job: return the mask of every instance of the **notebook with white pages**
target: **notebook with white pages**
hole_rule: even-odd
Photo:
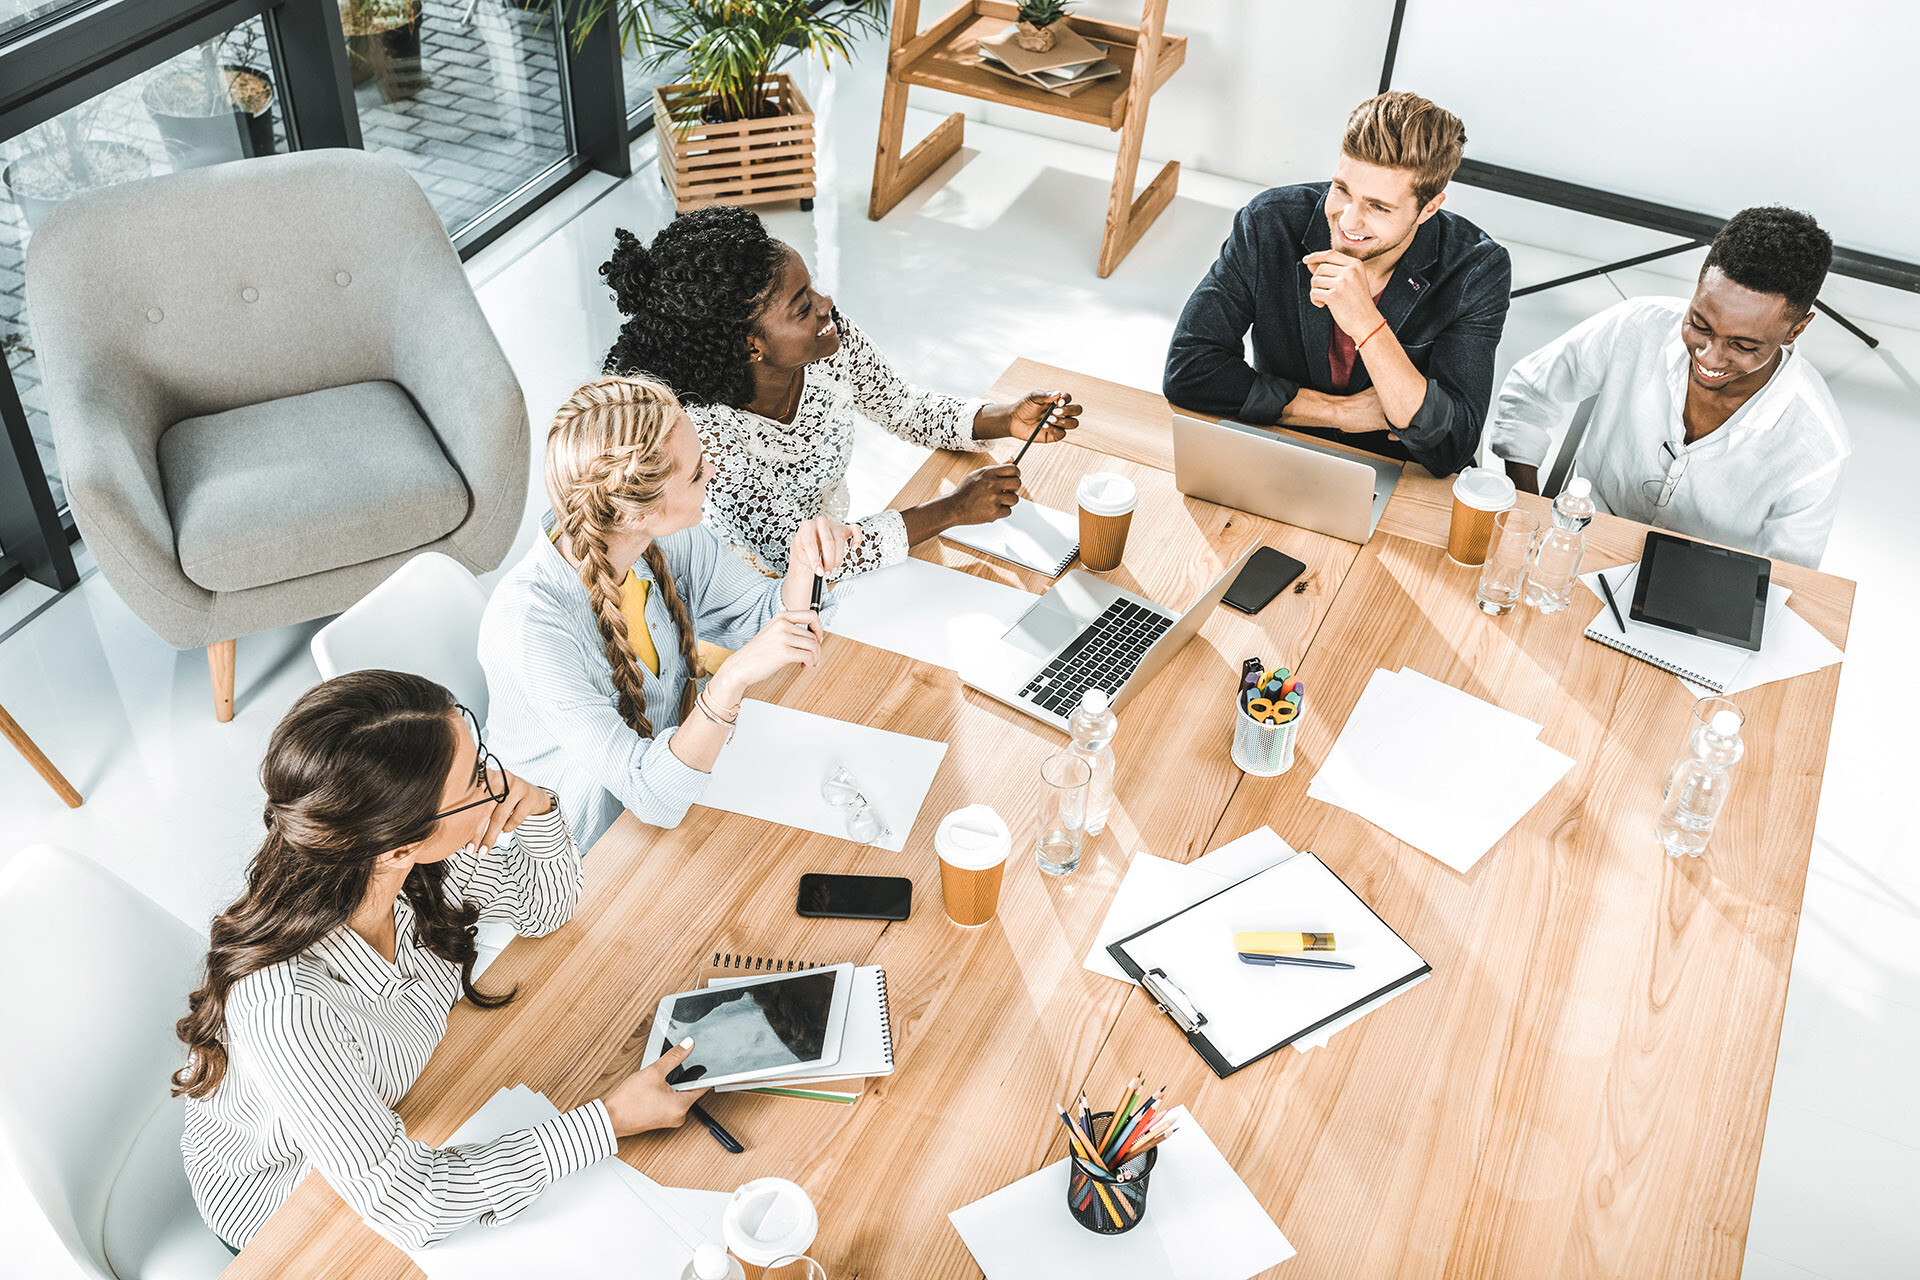
[[[893,1074],[894,1048],[885,972],[881,966],[856,966],[839,1058],[829,1070],[718,1086],[715,1092],[752,1091],[787,1096],[834,1095],[819,1098],[828,1101],[850,1101],[858,1097],[866,1079]],[[773,972],[796,971],[818,967],[810,963],[729,954],[716,955],[705,971],[707,987],[733,986]],[[833,1085],[833,1089],[813,1090],[806,1086]]]
[[[1658,667],[1719,694],[1734,684],[1753,653],[1735,646],[1636,621],[1627,614],[1626,602],[1633,600],[1639,564],[1622,571],[1618,568],[1605,570],[1606,582],[1619,606],[1625,632],[1615,621],[1613,612],[1604,602],[1585,632],[1586,637]],[[1791,590],[1776,584],[1769,584],[1765,628],[1771,629]],[[1581,576],[1596,596],[1601,596],[1596,572]]]
[[[1078,516],[1022,498],[1005,518],[991,523],[959,526],[946,530],[942,536],[949,541],[1056,578],[1066,571],[1079,553]]]

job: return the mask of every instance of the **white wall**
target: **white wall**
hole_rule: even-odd
[[[1168,0],[1167,30],[1189,37],[1185,64],[1151,101],[1140,180],[1144,185],[1167,159],[1191,168],[1269,186],[1324,179],[1331,174],[1344,121],[1352,108],[1377,90],[1393,8],[1392,0],[1349,0],[1341,4],[1307,5],[1294,0]],[[964,112],[971,118],[1089,145],[1103,145],[1102,129],[1041,114],[915,90],[914,104]],[[1138,24],[1142,7],[1134,0],[1080,0],[1072,12],[1090,17]],[[947,7],[945,0],[925,0],[921,24],[930,25]]]

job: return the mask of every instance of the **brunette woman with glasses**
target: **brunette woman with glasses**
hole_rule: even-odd
[[[173,1084],[188,1099],[183,1154],[196,1201],[205,1220],[230,1248],[246,1243],[312,1167],[373,1227],[405,1247],[421,1247],[473,1221],[503,1221],[525,1208],[550,1181],[614,1153],[617,1137],[679,1124],[704,1091],[675,1092],[664,1079],[692,1045],[690,1040],[594,1100],[542,1124],[486,1142],[438,1149],[409,1138],[393,1107],[415,1082],[445,1031],[448,1013],[463,997],[485,1010],[501,1007],[515,993],[485,994],[473,985],[476,923],[507,920],[522,936],[542,936],[569,921],[582,890],[580,851],[552,794],[505,771],[481,742],[473,718],[443,687],[419,676],[363,670],[326,681],[300,698],[274,731],[262,767],[265,837],[248,870],[245,894],[213,921],[205,979],[177,1028],[190,1053]]]

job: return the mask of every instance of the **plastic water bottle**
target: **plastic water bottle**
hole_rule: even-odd
[[[681,1280],[744,1280],[745,1275],[743,1265],[730,1255],[722,1244],[708,1240],[696,1248],[693,1258],[681,1274]]]
[[[1117,733],[1117,719],[1110,707],[1108,693],[1093,687],[1085,691],[1079,706],[1070,717],[1069,730],[1072,740],[1069,752],[1087,761],[1091,771],[1086,807],[1085,832],[1096,836],[1103,830],[1111,809],[1113,799],[1114,755],[1111,744]]]
[[[1677,760],[1669,775],[1665,796],[1654,830],[1669,856],[1699,856],[1705,849],[1716,821],[1732,787],[1731,767],[1744,755],[1744,744],[1739,733],[1742,721],[1738,711],[1721,710],[1691,734],[1686,752]]]
[[[1577,477],[1568,482],[1554,504],[1553,526],[1542,535],[1527,575],[1525,590],[1525,602],[1544,613],[1553,613],[1569,606],[1584,554],[1584,531],[1596,512],[1589,479]]]

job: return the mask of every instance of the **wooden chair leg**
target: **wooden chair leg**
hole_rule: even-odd
[[[69,808],[79,808],[83,802],[80,793],[71,785],[4,708],[0,706],[0,733],[12,743]]]
[[[232,721],[234,711],[235,664],[237,640],[230,639],[206,646],[215,702],[216,718],[223,723]]]

